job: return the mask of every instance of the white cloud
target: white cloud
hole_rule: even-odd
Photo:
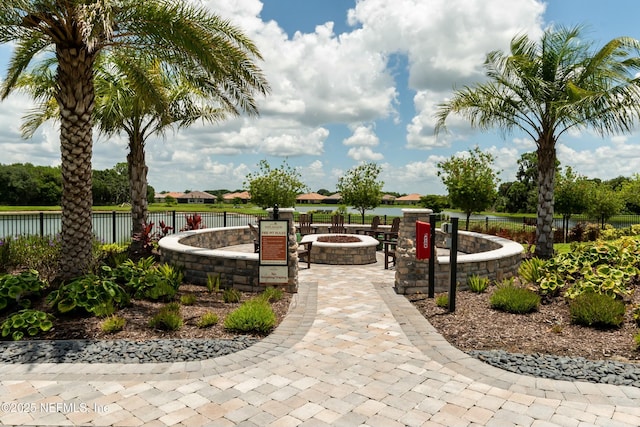
[[[365,160],[374,161],[378,161],[384,158],[384,154],[374,152],[370,147],[353,147],[349,149],[348,154],[349,157],[357,161],[367,161]]]
[[[638,172],[638,164],[640,164],[640,143],[636,135],[633,142],[626,142],[617,137],[611,144],[605,143],[593,149],[576,150],[564,144],[557,144],[557,156],[562,166],[570,166],[578,173],[586,176],[590,178],[611,179],[622,175],[629,177]]]
[[[361,126],[357,126],[350,137],[343,140],[343,144],[347,146],[364,146],[373,147],[379,145],[379,140],[377,136],[371,127],[364,126],[360,125]]]

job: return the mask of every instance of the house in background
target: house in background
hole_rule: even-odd
[[[327,197],[314,192],[310,193],[309,193],[298,195],[296,198],[296,203],[303,204],[318,204],[323,202],[326,198]]]
[[[413,193],[408,195],[396,198],[395,201],[398,204],[404,204],[415,205],[419,203],[420,201],[421,195],[416,193]]]
[[[167,197],[170,197],[176,200],[178,200],[176,199],[184,194],[185,193],[179,192],[167,192],[165,193],[155,193],[154,198],[154,202],[159,203],[163,203],[165,202]]]
[[[390,194],[386,194],[382,196],[381,204],[386,205],[393,205],[396,199],[396,197]]]
[[[340,193],[335,193],[335,194],[325,197],[324,202],[324,203],[331,204],[337,204],[341,203],[342,199],[342,197]]]
[[[200,191],[190,191],[192,192],[182,194],[176,198],[179,204],[215,204],[217,200],[216,196],[212,195],[212,194]]]
[[[241,192],[237,192],[224,194],[223,197],[225,203],[236,203],[236,201],[240,201],[239,202],[244,204],[248,203],[251,199],[249,192],[245,191]]]

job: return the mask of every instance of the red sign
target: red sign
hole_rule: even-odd
[[[419,260],[429,259],[431,256],[431,248],[429,244],[430,240],[431,231],[431,227],[429,223],[424,222],[420,221],[416,221],[416,258]]]

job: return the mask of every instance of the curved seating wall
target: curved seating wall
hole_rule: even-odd
[[[239,227],[214,228],[182,232],[167,236],[161,239],[159,244],[162,261],[174,265],[182,267],[185,281],[195,284],[206,285],[209,275],[215,276],[219,274],[222,287],[233,287],[241,291],[252,292],[260,292],[259,281],[259,254],[219,249],[226,247],[245,244],[253,244],[253,237],[247,225]]]
[[[495,281],[499,281],[517,275],[524,249],[520,243],[496,236],[464,231],[458,231],[458,251],[464,253],[457,256],[457,280],[460,289],[467,289],[467,278],[474,275],[485,277]],[[448,290],[450,267],[450,260],[448,256],[437,256],[436,279],[437,284],[445,283]],[[444,241],[444,233],[437,232],[438,240]]]

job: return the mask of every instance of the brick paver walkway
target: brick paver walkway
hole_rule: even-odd
[[[300,273],[300,292],[295,296],[291,313],[273,334],[245,351],[216,359],[197,362],[133,365],[85,364],[0,365],[0,425],[85,425],[154,426],[173,425],[196,426],[360,426],[383,427],[406,426],[640,426],[640,388],[540,379],[508,373],[484,364],[451,347],[407,301],[392,291],[393,272],[384,270],[379,263],[367,266],[314,266]]]

